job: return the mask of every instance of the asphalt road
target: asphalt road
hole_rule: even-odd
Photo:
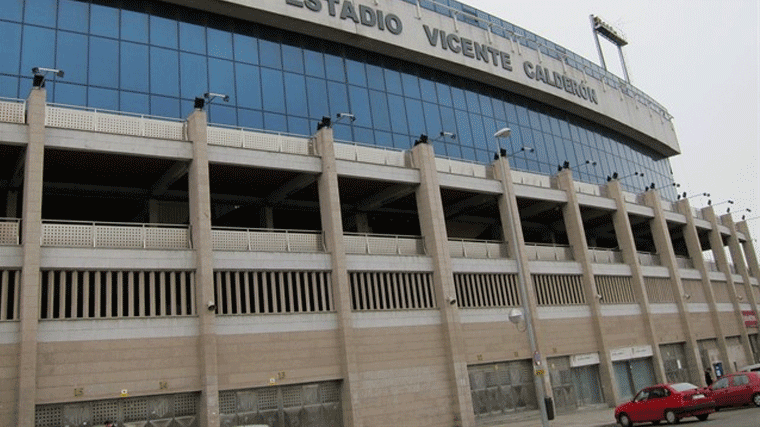
[[[699,426],[710,427],[760,427],[760,408],[754,407],[746,407],[739,409],[724,409],[710,415],[707,421],[703,422],[699,422],[696,418],[688,418],[681,421],[680,425],[692,426],[695,427]]]

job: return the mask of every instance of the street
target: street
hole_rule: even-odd
[[[697,426],[703,426],[707,427],[711,426],[732,427],[756,427],[760,426],[760,408],[750,407],[737,409],[725,409],[710,415],[707,421],[701,422],[693,418],[688,418],[681,421],[680,425]]]

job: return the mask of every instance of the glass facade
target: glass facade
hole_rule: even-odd
[[[493,132],[508,125],[513,131],[507,149],[511,153],[526,145],[536,149],[533,153],[519,152],[510,160],[515,169],[551,174],[566,160],[573,166],[593,159],[598,165],[576,168],[573,177],[582,182],[601,183],[615,171],[621,176],[643,173],[645,178],[634,176],[622,181],[629,191],[639,192],[653,181],[666,198],[675,198],[669,161],[626,137],[559,110],[480,83],[347,46],[216,15],[158,2],[47,0],[0,0],[0,96],[26,98],[31,87],[31,68],[36,66],[64,69],[65,78],[49,76],[47,85],[49,102],[178,118],[190,114],[194,98],[208,91],[230,95],[229,104],[216,99],[208,108],[209,122],[306,135],[312,134],[320,117],[348,111],[356,117],[355,122],[335,124],[335,139],[408,149],[421,134],[429,134],[438,155],[486,163],[493,158]],[[457,138],[435,138],[442,132],[453,132]]]

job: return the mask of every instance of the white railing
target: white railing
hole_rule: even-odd
[[[511,172],[513,183],[526,185],[538,187],[551,188],[551,184],[550,177],[548,176],[533,173],[522,171],[518,171],[512,170]]]
[[[185,225],[93,222],[74,221],[44,220],[42,226],[41,246],[113,248],[172,249],[192,249],[189,226]]]
[[[623,259],[622,254],[620,250],[614,249],[593,248],[589,248],[589,254],[591,258],[591,262],[595,263],[608,264],[623,263]]]
[[[345,252],[351,254],[392,255],[423,255],[426,253],[422,237],[416,236],[383,235],[373,234],[349,233],[344,233],[344,240]]]
[[[451,257],[456,258],[476,258],[480,259],[507,258],[507,251],[504,243],[497,241],[474,240],[456,239],[449,239],[448,243]]]
[[[580,193],[588,194],[596,196],[602,196],[601,186],[593,184],[579,182],[575,182],[575,187],[577,192]]]
[[[0,122],[21,123],[21,124],[25,123],[25,118],[26,102],[27,101],[13,98],[0,98]]]
[[[20,245],[20,219],[14,218],[0,218],[0,245]]]
[[[541,244],[532,243],[525,245],[527,256],[530,261],[570,261],[574,260],[572,249],[569,245],[563,245]]]
[[[71,129],[134,136],[172,140],[186,140],[185,131],[185,122],[179,119],[149,116],[145,115],[96,109],[76,106],[53,104],[47,104],[46,110],[45,125],[49,127]]]
[[[343,141],[336,141],[334,145],[335,155],[336,159],[376,164],[402,167],[406,167],[405,154],[403,150],[396,149],[379,146],[369,146],[353,142]]]
[[[488,166],[478,163],[470,161],[453,159],[446,157],[435,157],[436,164],[436,168],[438,172],[482,178],[488,178]]]
[[[309,155],[310,153],[308,137],[239,127],[227,127],[216,124],[207,128],[207,144],[214,145],[294,154]]]
[[[242,229],[219,227],[213,227],[212,232],[212,244],[214,250],[229,251],[281,252],[321,252],[325,250],[322,231],[313,231],[269,229]]]
[[[661,264],[660,256],[658,254],[643,252],[638,252],[637,255],[640,265],[645,266],[660,266]]]
[[[672,212],[675,212],[675,207],[673,203],[669,201],[662,199],[660,201],[663,211],[664,210]]]
[[[637,196],[636,194],[625,191],[622,191],[623,196],[625,201],[629,203],[638,203]]]
[[[676,262],[678,267],[684,269],[694,269],[694,266],[692,258],[680,256],[676,256]]]
[[[719,270],[717,264],[714,260],[705,260],[705,264],[707,268],[708,271],[718,272]]]

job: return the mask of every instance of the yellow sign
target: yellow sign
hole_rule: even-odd
[[[541,369],[538,369],[534,371],[535,375],[540,376],[545,375],[545,370]]]

